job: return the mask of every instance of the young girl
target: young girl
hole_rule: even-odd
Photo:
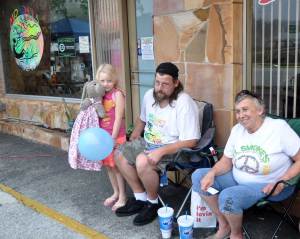
[[[116,88],[117,84],[117,75],[115,70],[112,65],[108,64],[102,64],[98,69],[96,75],[96,80],[105,88],[106,92],[105,96],[103,98],[103,103],[106,114],[105,118],[100,119],[100,127],[106,130],[111,134],[113,139],[115,142],[115,147],[122,144],[126,141],[125,125],[124,117],[125,107],[125,99],[124,95],[120,90]],[[124,206],[126,202],[125,183],[123,178],[116,166],[114,160],[114,150],[108,157],[102,160],[103,164],[107,168],[108,174],[113,190],[113,194],[104,201],[104,206],[111,206],[113,211],[120,207]]]

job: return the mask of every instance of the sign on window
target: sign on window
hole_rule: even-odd
[[[75,46],[75,38],[73,37],[65,37],[63,38],[59,38],[57,39],[58,43],[58,55],[61,57],[72,57],[76,55]]]

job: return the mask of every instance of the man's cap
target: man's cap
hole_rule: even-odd
[[[166,62],[159,64],[156,69],[156,73],[167,74],[171,76],[175,79],[178,79],[178,74],[179,70],[176,65],[170,62]]]

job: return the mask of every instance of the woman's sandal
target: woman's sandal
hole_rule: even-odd
[[[221,238],[216,236],[216,234],[211,235],[205,238],[208,239],[229,239],[230,237],[229,238],[230,234],[230,231],[229,233],[222,237]]]
[[[110,197],[106,199],[103,203],[103,205],[107,207],[111,207],[114,206],[114,205],[117,201],[119,199],[114,197]]]

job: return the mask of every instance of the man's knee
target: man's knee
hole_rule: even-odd
[[[139,176],[144,174],[147,171],[145,170],[149,170],[150,164],[149,166],[148,160],[145,154],[142,153],[138,155],[136,159],[136,169]]]
[[[119,170],[120,169],[121,171],[125,168],[129,166],[133,166],[131,165],[130,165],[127,159],[123,156],[121,152],[120,151],[117,155],[116,153],[114,159],[116,164]]]

